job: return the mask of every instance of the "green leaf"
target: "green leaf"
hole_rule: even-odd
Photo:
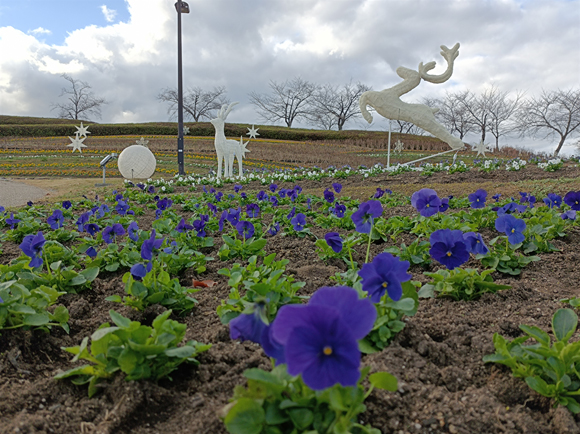
[[[127,318],[124,317],[115,311],[114,310],[110,310],[109,312],[110,316],[113,321],[118,327],[126,329],[130,326],[131,320]]]
[[[36,310],[33,308],[27,305],[20,304],[11,305],[8,309],[9,312],[15,314],[25,314],[27,315],[32,314],[36,314]]]
[[[125,348],[118,357],[117,361],[119,365],[123,372],[127,374],[131,374],[135,369],[137,365],[138,361],[138,357],[136,353],[129,348]]]
[[[255,400],[248,398],[239,398],[236,403],[229,411],[224,420],[224,422],[229,433],[234,434],[259,434],[262,430],[265,420],[265,413],[261,405]]]
[[[341,390],[336,388],[337,387],[332,387],[329,391],[330,405],[333,410],[343,411],[347,411],[349,409],[344,406]]]
[[[312,411],[308,409],[304,408],[296,408],[288,411],[288,416],[289,414],[291,420],[298,430],[304,430],[312,424],[314,420],[314,415]]]
[[[253,380],[265,383],[279,386],[283,386],[283,382],[271,372],[264,371],[261,369],[255,368],[251,368],[253,369],[248,369],[244,371],[243,375],[247,378]]]
[[[86,283],[86,278],[82,275],[77,275],[70,280],[69,283],[72,286],[77,286]]]
[[[65,307],[61,305],[56,307],[52,315],[52,318],[56,321],[60,323],[64,323],[68,322],[69,318],[69,313],[66,307]]]
[[[117,302],[119,303],[123,301],[122,300],[121,296],[117,295],[113,295],[105,298],[106,301]]]
[[[181,347],[173,348],[165,350],[164,354],[169,357],[187,358],[191,357],[196,354],[196,349],[192,347],[188,346],[183,346]]]
[[[288,421],[288,417],[280,410],[276,402],[266,402],[265,405],[266,410],[265,411],[265,418],[266,424],[271,425],[278,425]]]
[[[100,328],[95,331],[91,336],[91,340],[94,342],[99,340],[108,334],[116,331],[120,329],[119,327],[103,327],[105,328]]]
[[[370,383],[377,388],[394,392],[398,390],[398,382],[396,377],[391,374],[387,372],[378,372],[370,375],[369,378]]]
[[[434,298],[435,296],[435,286],[431,284],[424,284],[418,292],[419,299],[420,298]]]
[[[28,315],[23,318],[23,324],[31,326],[41,326],[46,324],[49,322],[49,318],[48,313],[43,313],[41,314],[36,314]]]
[[[559,341],[567,342],[576,330],[578,322],[578,318],[574,311],[570,309],[559,309],[554,315],[552,321],[552,326],[554,333]]]
[[[550,346],[550,338],[548,334],[542,330],[535,326],[520,325],[520,329],[521,329],[527,334],[534,338],[538,342],[546,346]]]
[[[363,353],[366,354],[372,354],[380,351],[376,349],[374,345],[365,338],[364,338],[358,341],[359,350]]]
[[[91,267],[84,270],[79,274],[81,274],[85,277],[86,281],[91,282],[96,278],[100,271],[99,267]]]
[[[525,380],[529,387],[544,396],[550,396],[550,393],[548,384],[543,380],[539,377],[535,376],[537,377],[526,377]]]

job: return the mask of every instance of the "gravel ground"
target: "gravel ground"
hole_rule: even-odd
[[[52,192],[50,191],[20,182],[0,178],[0,206],[7,208],[26,205],[28,201],[36,201],[44,198]]]

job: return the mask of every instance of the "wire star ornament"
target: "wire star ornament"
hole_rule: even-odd
[[[260,129],[255,127],[253,124],[251,128],[247,127],[247,128],[249,131],[249,132],[245,134],[250,136],[250,139],[255,139],[257,135],[258,136],[260,135],[257,131]]]
[[[394,151],[399,153],[403,151],[404,149],[404,143],[399,140],[397,140],[397,142],[395,144]]]
[[[144,139],[144,137],[141,137],[139,141],[138,139],[136,142],[136,144],[141,145],[147,147],[147,145],[149,142],[149,141]]]
[[[83,142],[86,138],[86,136],[82,138],[79,137],[79,133],[78,130],[75,134],[75,138],[69,137],[72,143],[68,145],[67,146],[67,147],[71,147],[73,148],[72,152],[73,154],[75,150],[78,150],[80,154],[82,152],[81,148],[86,148],[87,146],[83,144]]]
[[[249,144],[249,141],[244,143],[243,140],[242,136],[240,136],[240,146],[242,153],[242,158],[245,158],[245,154],[248,152],[250,152],[251,151],[247,149],[247,145]]]
[[[188,126],[184,126],[183,129],[183,134],[186,135],[190,132],[190,128]]]
[[[480,156],[481,154],[484,158],[485,156],[485,152],[489,150],[487,149],[488,145],[483,143],[483,141],[481,141],[481,142],[476,145],[475,145],[473,150],[478,152],[477,153],[476,156]]]
[[[80,127],[76,126],[74,127],[78,129],[77,130],[76,134],[81,137],[87,137],[87,133],[88,134],[92,133],[88,131],[88,126],[86,127],[84,127],[82,121]]]

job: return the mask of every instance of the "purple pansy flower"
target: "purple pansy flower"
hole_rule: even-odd
[[[485,244],[482,237],[480,233],[476,232],[468,232],[463,234],[463,236],[467,249],[469,253],[486,255],[490,251]]]
[[[123,227],[120,223],[116,223],[111,226],[106,227],[102,232],[102,237],[104,241],[108,244],[115,242],[117,236],[121,236],[125,234],[125,231]]]
[[[564,202],[571,207],[572,210],[579,211],[580,209],[580,191],[569,191],[564,197]]]
[[[383,214],[383,209],[381,203],[376,200],[369,200],[369,201],[361,203],[358,210],[352,214],[351,218],[355,226],[356,231],[360,233],[370,233],[372,224],[374,223],[374,219],[379,217]]]
[[[438,197],[436,192],[431,189],[425,188],[413,193],[411,199],[411,203],[413,207],[415,207],[422,217],[429,217],[433,215],[438,213],[441,205],[441,199]]]
[[[343,241],[339,234],[336,232],[330,232],[325,235],[325,239],[327,243],[335,253],[338,253],[342,251],[343,245]]]
[[[57,210],[54,210],[52,215],[48,217],[47,222],[52,229],[55,230],[59,228],[63,227],[64,221],[64,217],[63,212],[59,209],[55,209]]]
[[[362,280],[362,289],[368,293],[370,300],[377,304],[386,292],[392,300],[397,301],[402,297],[402,283],[409,280],[412,276],[407,273],[410,263],[407,261],[403,261],[389,253],[384,252],[376,256],[371,263],[366,263],[358,273]]]
[[[430,237],[431,248],[429,252],[432,257],[446,267],[451,270],[463,264],[469,260],[469,252],[463,236],[463,232],[459,230],[441,229],[432,233]]]
[[[485,204],[487,196],[487,191],[483,189],[479,189],[472,193],[468,196],[469,200],[472,208],[476,209],[480,209],[485,207]]]
[[[41,230],[35,235],[30,234],[24,237],[22,242],[19,247],[22,250],[24,254],[31,258],[29,265],[32,268],[34,268],[42,266],[43,262],[42,256],[43,252],[43,248],[46,241]]]
[[[304,228],[306,224],[306,216],[302,213],[298,213],[291,221],[292,226],[293,224],[293,229],[296,231],[302,231]]]
[[[358,340],[366,336],[373,326],[377,315],[375,307],[369,299],[359,299],[357,291],[350,287],[324,287],[315,292],[307,305],[286,305],[281,308],[272,326],[270,342],[282,348],[289,375],[301,375],[305,384],[313,390],[323,390],[338,383],[344,386],[355,386],[360,378],[360,352],[358,346]],[[262,337],[267,335],[262,329]],[[279,348],[278,353],[282,352]]]
[[[497,218],[495,222],[495,228],[500,232],[505,233],[508,238],[509,243],[513,245],[519,244],[525,240],[523,232],[526,228],[526,223],[522,220],[517,218],[510,214],[506,214]]]

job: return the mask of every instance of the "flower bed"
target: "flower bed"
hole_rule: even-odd
[[[236,415],[260,421],[261,396],[246,392],[248,377],[254,386],[279,381],[266,375],[273,367],[262,348],[280,362],[262,336],[267,321],[275,326],[279,313],[284,329],[342,330],[350,324],[318,288],[340,286],[353,288],[359,298],[375,305],[376,320],[358,336],[352,329],[338,334],[351,337],[321,343],[322,353],[330,357],[343,342],[349,342],[348,359],[357,358],[351,339],[360,340],[360,367],[369,366],[371,376],[359,388],[371,391],[354,423],[388,432],[562,432],[577,424],[563,403],[558,409],[501,366],[482,361],[494,352],[494,332],[510,340],[523,335],[521,323],[551,332],[551,319],[557,310],[569,306],[559,300],[576,296],[580,234],[573,212],[580,187],[577,168],[563,169],[568,181],[557,179],[554,173],[528,167],[521,171],[434,173],[428,180],[438,187],[423,190],[417,173],[336,176],[336,170],[316,172],[321,180],[267,177],[232,184],[196,178],[129,186],[127,190],[51,206],[35,204],[0,216],[2,260],[1,296],[16,307],[5,318],[0,342],[0,389],[1,431],[106,432],[226,432],[225,415],[229,430],[236,430]],[[327,428],[336,420],[351,422],[349,390],[357,389],[352,367],[344,375],[330,374],[330,383],[320,382],[290,355],[288,373],[301,376],[287,378],[280,368],[274,373],[308,400],[283,392],[285,413],[275,420],[265,407],[264,418],[287,433],[290,426]],[[287,311],[307,302],[316,316],[333,319],[338,325],[287,322]],[[274,343],[284,346],[287,355],[304,353],[305,340],[273,333]],[[34,295],[13,299],[14,284],[38,288]],[[160,342],[156,327],[173,329],[173,346]],[[471,186],[496,182],[495,175],[504,183],[484,193]],[[85,368],[59,347],[66,347],[85,364],[102,368]],[[538,182],[527,184],[521,172],[533,173]],[[339,381],[326,396],[319,391]],[[222,410],[235,395],[235,406]],[[136,334],[129,340],[123,329]]]

